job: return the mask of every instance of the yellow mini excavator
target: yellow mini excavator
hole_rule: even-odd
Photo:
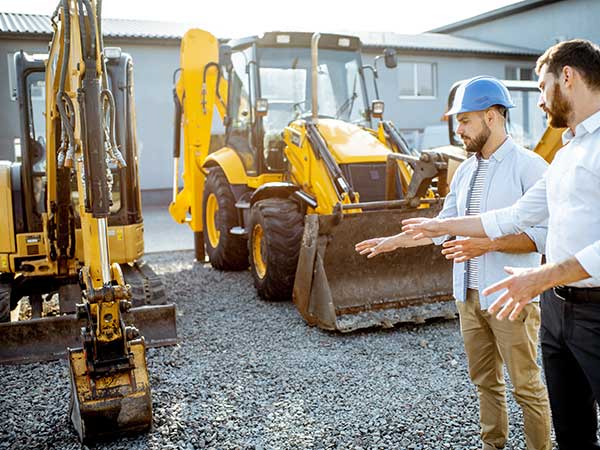
[[[133,69],[131,57],[114,48],[103,48],[100,0],[61,0],[52,18],[53,34],[47,59],[20,53],[16,58],[19,103],[21,116],[21,161],[0,163],[0,322],[0,363],[20,363],[68,356],[71,387],[70,416],[80,439],[87,441],[118,434],[148,430],[152,422],[152,404],[145,352],[146,345],[156,346],[173,344],[177,341],[174,305],[168,304],[159,278],[139,259],[144,251],[135,130],[135,113],[133,97]],[[24,297],[30,301],[32,319],[21,321],[10,315]],[[44,316],[42,304],[48,303],[58,293],[58,315]]]
[[[249,265],[258,294],[266,300],[292,299],[307,323],[327,329],[344,331],[373,326],[390,326],[401,321],[422,321],[427,318],[454,315],[452,300],[451,264],[432,246],[405,249],[368,262],[354,251],[354,244],[366,238],[398,232],[402,218],[437,214],[443,204],[447,160],[435,152],[420,154],[412,150],[392,123],[383,119],[383,104],[378,95],[376,67],[361,64],[360,39],[344,35],[277,32],[236,40],[220,46],[216,38],[206,31],[191,29],[183,36],[181,47],[181,67],[177,70],[174,89],[175,111],[174,174],[173,201],[169,210],[175,221],[189,224],[195,235],[196,259],[205,260],[205,250],[213,267],[223,270],[245,270]],[[225,130],[222,148],[211,148],[211,124],[214,109],[222,116]],[[183,189],[179,190],[180,133],[183,129]],[[395,54],[384,52],[386,67],[395,66]],[[369,92],[375,91],[374,99],[369,101]]]

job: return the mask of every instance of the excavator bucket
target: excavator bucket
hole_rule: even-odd
[[[455,317],[456,312],[452,294],[452,263],[441,254],[439,247],[431,245],[402,249],[369,259],[355,251],[354,247],[357,242],[374,237],[398,234],[403,219],[422,216],[435,217],[442,208],[441,202],[424,209],[391,209],[341,215],[307,215],[296,275],[293,293],[294,302],[301,314],[308,323],[324,329],[346,332],[375,326],[390,327],[399,322],[422,322],[427,319],[437,317]]]
[[[52,360],[67,357],[67,348],[81,347],[81,328],[86,322],[78,319],[74,313],[60,316],[48,317],[0,324],[0,364],[18,364]],[[159,347],[177,344],[176,317],[174,304],[143,306],[131,308],[129,312],[122,314],[126,324],[134,325],[144,337],[147,347]]]
[[[116,369],[100,374],[90,374],[85,349],[69,349],[69,361],[71,390],[70,415],[81,442],[90,442],[118,435],[148,431],[152,426],[152,402],[145,355],[144,339],[137,339],[129,343],[130,363],[129,367],[122,369]]]

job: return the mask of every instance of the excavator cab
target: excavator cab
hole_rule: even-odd
[[[21,129],[19,138],[20,156],[13,166],[11,177],[16,181],[12,187],[16,194],[14,207],[17,211],[15,223],[17,233],[42,233],[42,214],[46,213],[46,168],[45,73],[47,61],[46,55],[30,55],[24,52],[15,53],[15,64]],[[120,246],[116,246],[113,253],[116,260],[123,263],[140,258],[143,254],[143,237],[141,199],[138,177],[137,150],[135,136],[135,113],[133,93],[133,64],[131,56],[122,52],[117,48],[109,48],[111,57],[106,58],[109,84],[118,88],[113,89],[116,107],[115,111],[116,135],[117,144],[123,151],[127,167],[119,168],[113,164],[110,168],[112,175],[112,200],[109,222],[109,226],[134,226],[134,231],[125,236],[133,242],[125,242]],[[15,268],[44,252],[42,247],[29,246],[26,258],[16,257]],[[77,198],[75,180],[72,179],[71,188],[76,228],[81,228],[77,215]],[[131,244],[132,249],[123,251]]]
[[[55,272],[38,263],[46,258],[46,242],[50,240],[50,253],[71,255],[74,260],[83,260],[83,248],[76,177],[72,175],[61,180],[60,194],[70,202],[68,227],[44,230],[43,215],[52,212],[47,210],[46,136],[45,97],[46,55],[31,55],[21,52],[15,54],[15,62],[20,121],[19,148],[14,162],[3,162],[2,167],[7,195],[1,199],[6,202],[3,206],[8,213],[3,218],[8,232],[0,238],[0,324],[0,357],[0,363],[18,363],[52,359],[66,356],[66,347],[76,345],[79,340],[79,327],[75,319],[76,305],[81,299],[80,282],[76,272],[60,264]],[[138,169],[133,88],[133,64],[131,56],[115,48],[108,48],[106,63],[108,79],[115,100],[115,138],[127,165],[121,168],[109,163],[112,179],[112,202],[108,219],[108,237],[112,262],[119,263],[126,282],[131,286],[134,322],[145,334],[147,346],[169,345],[176,342],[174,306],[168,304],[162,281],[142,259],[144,249],[142,212]],[[27,299],[29,307],[23,306],[21,299]],[[151,306],[155,309],[138,309],[143,306]]]

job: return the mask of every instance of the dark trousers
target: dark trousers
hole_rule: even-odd
[[[551,290],[543,294],[541,305],[541,343],[544,369],[546,378],[553,421],[557,441],[560,450],[585,450],[600,449],[597,437],[597,420],[596,403],[600,398],[600,302],[570,302],[568,296],[563,300]]]

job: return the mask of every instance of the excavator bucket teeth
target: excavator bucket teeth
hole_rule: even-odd
[[[439,213],[442,203],[423,209],[408,209],[369,211],[357,214],[345,214],[341,220],[334,215],[307,215],[293,292],[294,302],[301,314],[308,323],[324,329],[346,332],[375,326],[390,327],[399,322],[422,322],[427,319],[437,317],[454,317],[456,312],[452,299],[452,263],[442,256],[438,247],[431,245],[401,249],[369,259],[355,251],[354,247],[357,242],[374,237],[398,234],[403,219],[422,216],[433,217]]]
[[[152,419],[152,401],[145,356],[144,339],[137,339],[129,343],[131,367],[101,375],[90,374],[87,363],[85,351],[81,348],[69,350],[68,354],[71,389],[70,414],[72,422],[82,442],[87,443],[125,434],[143,432],[151,429]]]
[[[81,347],[81,328],[85,322],[77,319],[75,314],[59,316],[49,317],[0,324],[0,364],[18,364],[52,360],[67,357],[67,347]],[[162,305],[144,306],[129,309],[128,313],[123,314],[126,324],[134,325],[144,338],[148,347],[159,347],[177,344],[175,304]]]

